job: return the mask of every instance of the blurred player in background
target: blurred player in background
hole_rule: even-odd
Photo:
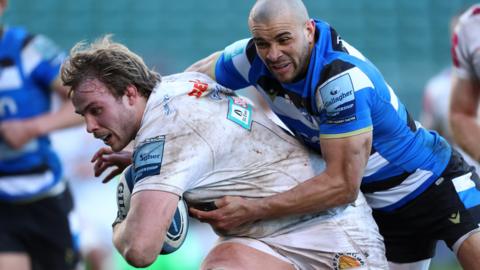
[[[453,137],[456,143],[476,161],[480,162],[480,125],[478,121],[478,116],[480,97],[480,3],[471,7],[461,16],[453,34],[452,45],[452,55],[454,67],[451,101],[450,106],[450,121]]]
[[[1,33],[0,50],[0,226],[0,269],[74,269],[78,259],[78,249],[69,219],[73,204],[71,195],[63,178],[61,165],[57,155],[51,146],[48,134],[53,131],[80,123],[82,119],[73,113],[73,107],[67,98],[67,88],[61,84],[58,74],[64,55],[52,42],[42,35],[32,35],[22,28],[3,25],[0,29]],[[57,92],[64,102],[61,108],[55,112],[50,112],[50,100],[52,92]],[[7,5],[7,0],[0,0],[0,14],[4,11]]]
[[[64,166],[64,175],[68,182],[73,196],[76,215],[80,232],[79,240],[80,244],[80,250],[86,266],[88,270],[110,270],[115,269],[113,253],[114,250],[111,239],[112,238],[110,222],[115,217],[114,210],[116,209],[115,198],[115,193],[116,187],[113,183],[110,185],[103,185],[94,179],[93,170],[93,166],[90,160],[91,156],[103,145],[100,141],[96,140],[89,134],[85,131],[85,127],[82,125],[77,127],[65,129],[51,133],[51,137],[52,143],[58,154]],[[54,99],[54,108],[56,104],[57,99]]]
[[[452,83],[453,71],[452,67],[447,67],[430,79],[427,83],[424,90],[423,103],[420,119],[423,126],[428,129],[435,130],[450,143],[456,147],[456,143],[454,142],[449,120],[449,112],[452,87]],[[460,148],[456,148],[464,157],[467,162],[476,168],[477,172],[480,170],[479,163],[471,157]],[[453,33],[454,29],[457,24],[460,15],[453,17],[450,23],[450,33]]]
[[[162,248],[164,238],[179,199],[183,196],[189,204],[207,204],[224,195],[263,197],[289,189],[306,177],[311,176],[323,169],[323,162],[318,155],[312,156],[297,142],[246,101],[235,96],[203,74],[186,73],[163,77],[147,68],[142,59],[122,45],[105,38],[87,46],[80,44],[73,48],[69,59],[62,68],[62,80],[72,91],[72,100],[78,113],[84,117],[89,132],[109,146],[127,161],[132,157],[121,150],[134,140],[133,171],[135,181],[128,214],[125,219],[120,214],[113,226],[114,244],[127,261],[138,268],[148,266],[155,260]],[[246,224],[233,230],[217,232],[222,236],[217,245],[209,254],[203,264],[203,269],[338,269],[345,267],[356,269],[387,269],[382,240],[362,194],[353,202],[313,215],[302,215]],[[101,154],[96,156],[98,172],[112,164],[112,159],[104,166]]]
[[[220,209],[209,212],[191,211],[194,215],[221,229],[227,229],[256,220],[319,211],[354,200],[359,184],[373,210],[374,217],[384,238],[391,269],[427,269],[434,252],[436,240],[444,240],[466,269],[474,269],[477,265],[475,258],[480,252],[480,236],[479,232],[480,212],[480,195],[478,175],[442,137],[417,125],[375,66],[353,47],[343,40],[329,24],[309,17],[306,8],[300,0],[258,0],[251,11],[248,22],[252,38],[238,41],[191,66],[188,70],[206,73],[228,88],[237,89],[253,85],[263,94],[273,110],[297,138],[322,154],[327,164],[324,172],[284,193],[258,200],[226,197],[216,202]]]

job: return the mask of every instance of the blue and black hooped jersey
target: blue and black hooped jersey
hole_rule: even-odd
[[[316,20],[316,42],[310,59],[308,72],[303,80],[288,84],[277,81],[272,75],[257,54],[255,46],[251,39],[240,40],[227,47],[217,61],[215,69],[216,80],[227,87],[237,90],[253,84],[262,93],[275,113],[295,135],[307,145],[318,150],[320,138],[339,138],[372,131],[373,139],[371,154],[362,181],[361,188],[373,208],[385,211],[390,211],[403,205],[421,193],[439,177],[447,165],[451,155],[451,148],[447,142],[435,132],[424,129],[410,117],[405,107],[400,101],[375,66],[358,51],[340,38],[334,29],[324,22]]]
[[[11,120],[26,119],[40,115],[49,111],[51,94],[50,86],[58,74],[64,55],[51,41],[41,35],[31,35],[21,28],[10,28],[6,27],[0,41],[0,122]],[[48,136],[42,136],[31,141],[19,150],[11,149],[0,137],[0,200],[13,201],[27,199],[47,191],[61,180],[61,166],[58,158],[51,147]]]

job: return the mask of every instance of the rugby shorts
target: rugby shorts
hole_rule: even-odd
[[[79,259],[78,247],[74,244],[74,240],[71,232],[68,217],[70,212],[73,208],[73,203],[71,193],[67,187],[63,192],[58,195],[41,199],[37,201],[26,203],[16,203],[0,202],[0,252],[16,252],[27,253],[31,260],[33,270],[63,270],[74,269]]]
[[[480,215],[480,182],[474,168],[468,165],[457,151],[453,150],[451,158],[441,177],[419,196],[404,206],[392,212],[384,212],[373,210],[373,215],[385,240],[386,252],[389,261],[399,263],[409,263],[434,257],[437,240],[443,240],[450,249],[456,253],[464,240],[470,235],[479,231]]]

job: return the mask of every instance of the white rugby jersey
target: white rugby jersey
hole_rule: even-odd
[[[469,8],[460,18],[455,30],[452,41],[452,56],[455,69],[457,75],[462,78],[475,78],[480,79],[480,8],[480,4],[476,4]]]
[[[295,185],[320,173],[324,167],[324,163],[319,156],[310,154],[292,137],[276,125],[246,100],[235,96],[203,74],[195,73],[183,73],[162,78],[162,83],[155,88],[148,101],[141,126],[134,143],[134,158],[135,183],[133,194],[142,190],[158,190],[170,192],[184,197],[188,203],[209,202],[226,195],[232,195],[255,198],[268,196],[291,189]],[[229,235],[256,237],[263,237],[312,217],[310,216],[288,217],[271,221],[262,221],[249,226],[245,226]],[[323,213],[319,218],[330,216],[344,207]]]

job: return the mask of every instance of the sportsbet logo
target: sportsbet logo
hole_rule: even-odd
[[[187,94],[190,96],[194,96],[198,98],[202,96],[206,91],[208,88],[208,84],[200,81],[198,80],[192,80],[188,82],[190,82],[194,83],[193,85],[193,89]]]

